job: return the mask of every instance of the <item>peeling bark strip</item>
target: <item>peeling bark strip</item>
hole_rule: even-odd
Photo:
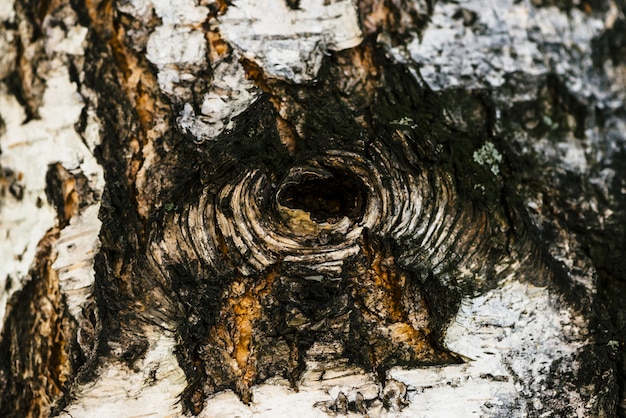
[[[323,416],[348,413],[364,416],[626,416],[626,317],[620,297],[626,271],[625,135],[626,63],[623,56],[626,1],[451,1],[247,0],[223,1],[99,0],[45,1],[16,0],[0,3],[0,283],[0,313],[6,311],[0,334],[0,416]]]

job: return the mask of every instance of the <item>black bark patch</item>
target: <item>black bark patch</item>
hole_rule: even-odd
[[[149,343],[146,339],[139,337],[128,346],[123,353],[121,358],[126,364],[131,369],[135,367],[135,363],[140,360],[144,358],[147,351],[149,347]]]
[[[8,167],[0,167],[0,198],[2,198],[9,194],[15,199],[19,201],[23,199],[25,187],[23,179],[23,173],[14,170]]]
[[[292,10],[299,10],[300,8],[300,0],[285,0],[288,7]]]
[[[46,175],[46,195],[50,204],[56,208],[58,221],[60,227],[66,226],[72,216],[79,214],[81,210],[94,204],[99,198],[98,194],[91,189],[87,178],[80,170],[69,171],[59,163],[55,163],[49,165]]]
[[[592,41],[594,64],[600,68],[608,57],[612,61],[613,65],[617,66],[624,63],[626,52],[626,19],[623,15],[624,10],[626,10],[626,5],[623,1],[621,6],[622,16],[618,17],[611,28],[606,30]]]
[[[291,183],[282,190],[279,203],[293,209],[298,209],[310,212],[312,220],[319,222],[336,221],[346,216],[352,219],[358,219],[362,213],[365,197],[365,193],[357,178],[352,178],[339,172],[335,173],[330,172],[327,178],[307,177],[305,173],[298,182]]]
[[[477,13],[471,10],[464,8],[460,8],[454,13],[453,18],[462,20],[464,26],[470,27],[476,22],[478,17]]]

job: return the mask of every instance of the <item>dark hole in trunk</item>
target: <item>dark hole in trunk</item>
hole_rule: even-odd
[[[365,198],[365,194],[362,184],[358,179],[337,173],[327,178],[322,178],[304,175],[300,182],[288,185],[282,192],[280,196],[280,203],[292,209],[300,209],[310,213],[312,220],[319,223],[326,222],[332,223],[346,216],[352,219],[357,219],[362,213]]]

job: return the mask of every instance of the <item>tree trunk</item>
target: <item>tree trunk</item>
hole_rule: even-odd
[[[533,1],[414,1],[184,0],[10,0],[0,4],[0,296],[0,416],[224,416],[626,416],[626,312],[620,299],[626,290],[626,165],[623,160],[626,141],[626,1]]]

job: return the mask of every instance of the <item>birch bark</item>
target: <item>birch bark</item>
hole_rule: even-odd
[[[620,297],[626,289],[626,197],[624,150],[626,139],[626,5],[625,1],[397,1],[188,0],[8,0],[0,6],[0,416],[149,416],[420,416],[626,416],[626,315]]]

